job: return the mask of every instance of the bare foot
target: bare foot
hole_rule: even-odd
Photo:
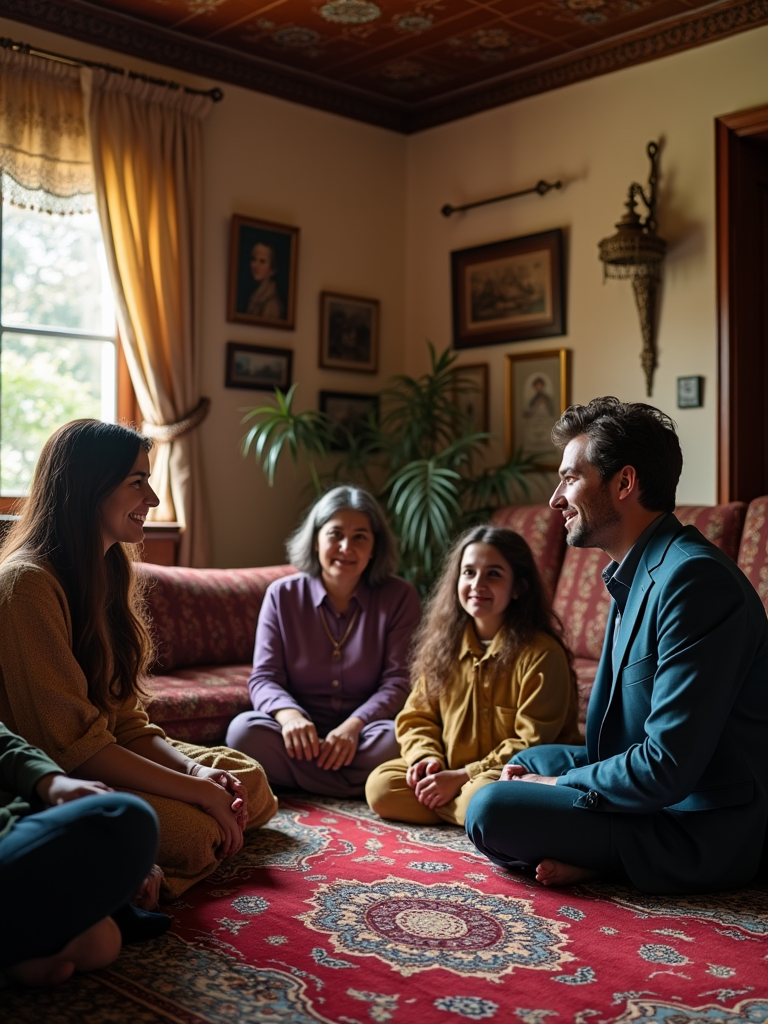
[[[545,859],[536,867],[536,880],[546,886],[559,886],[572,885],[598,877],[600,872],[593,870],[579,867],[551,859]]]
[[[42,987],[60,984],[70,978],[75,970],[75,964],[71,961],[61,960],[54,957],[33,959],[26,961],[8,968],[6,972],[9,978],[18,984],[29,987]]]

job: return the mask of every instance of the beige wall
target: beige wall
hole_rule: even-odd
[[[567,336],[462,351],[461,361],[490,363],[492,431],[504,436],[504,355],[567,346],[573,353],[572,401],[583,402],[599,394],[615,394],[626,400],[645,400],[644,380],[640,365],[641,335],[630,282],[603,282],[596,243],[614,232],[631,181],[648,181],[647,141],[664,138],[658,216],[660,234],[669,241],[658,337],[659,359],[652,400],[678,421],[686,462],[678,498],[683,502],[710,503],[716,500],[716,354],[714,117],[768,102],[768,27],[680,54],[548,93],[422,133],[408,142],[407,366],[411,373],[425,366],[425,337],[441,348],[451,339],[449,251],[559,227],[566,230]],[[438,211],[446,201],[454,205],[533,186],[540,178],[563,181],[563,190],[541,197],[533,195],[445,218]],[[676,376],[705,376],[705,406],[698,410],[676,410]]]
[[[392,372],[424,370],[428,337],[441,349],[451,340],[449,254],[454,249],[558,227],[567,233],[568,334],[564,337],[463,352],[463,362],[488,361],[491,367],[492,430],[504,436],[504,353],[568,346],[573,352],[573,400],[611,392],[635,401],[644,398],[639,327],[629,283],[603,284],[595,246],[620,216],[630,180],[647,180],[646,142],[664,136],[659,227],[670,243],[660,321],[660,360],[653,400],[678,419],[687,459],[680,500],[711,502],[715,497],[716,367],[713,117],[768,102],[768,27],[682,54],[514,104],[408,138],[230,86],[205,123],[204,281],[202,323],[204,392],[213,399],[212,412],[202,429],[205,479],[210,497],[215,565],[263,564],[282,560],[283,540],[299,513],[305,476],[284,467],[271,491],[257,467],[238,454],[240,408],[259,403],[268,393],[223,388],[225,342],[232,340],[292,348],[301,409],[316,405],[319,388],[374,392]],[[296,225],[301,229],[296,331],[276,331],[227,323],[225,315],[229,219],[234,212]],[[378,376],[322,371],[317,368],[317,305],[323,288],[380,298],[382,305],[382,359]],[[0,34],[66,53],[101,59],[207,88],[210,83],[0,19]],[[542,177],[564,180],[562,192],[533,196],[444,219],[439,207],[529,186]],[[689,374],[706,376],[705,408],[678,412],[675,408],[675,377]]]
[[[210,414],[202,428],[205,478],[213,526],[213,564],[221,566],[258,565],[284,561],[284,542],[306,500],[306,475],[283,466],[272,490],[252,458],[245,460],[239,452],[241,409],[268,401],[268,392],[224,388],[224,354],[227,340],[293,349],[293,380],[299,382],[297,408],[317,407],[319,389],[375,393],[388,376],[402,369],[404,345],[405,157],[406,140],[403,136],[224,84],[225,100],[213,108],[204,125],[204,243],[202,308],[203,392],[213,400]],[[228,323],[225,315],[230,216],[237,213],[300,226],[296,330],[273,330]],[[380,373],[374,375],[318,369],[318,306],[322,289],[380,299],[382,312]],[[207,89],[210,82],[0,19],[0,34],[59,52],[109,62]]]

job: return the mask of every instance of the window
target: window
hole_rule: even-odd
[[[97,212],[62,217],[3,204],[0,210],[0,497],[15,497],[27,492],[41,447],[53,430],[67,421],[85,416],[114,422],[117,411],[117,347],[115,310]]]

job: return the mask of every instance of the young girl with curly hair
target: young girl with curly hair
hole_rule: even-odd
[[[368,778],[365,795],[371,808],[384,818],[423,824],[447,822],[463,826],[468,802],[481,787],[499,779],[503,767],[515,752],[540,743],[580,743],[576,683],[559,621],[546,598],[530,549],[523,538],[508,529],[479,525],[460,536],[447,560],[415,639],[411,676],[414,687],[395,724],[402,757],[380,765]]]

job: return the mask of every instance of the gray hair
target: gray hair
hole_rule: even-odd
[[[321,577],[321,568],[316,549],[317,532],[338,512],[349,509],[367,515],[374,538],[374,549],[372,558],[363,574],[370,586],[380,586],[395,573],[399,560],[396,541],[380,505],[366,490],[354,486],[344,485],[332,489],[316,501],[302,523],[286,542],[288,561],[298,570],[316,578]]]

